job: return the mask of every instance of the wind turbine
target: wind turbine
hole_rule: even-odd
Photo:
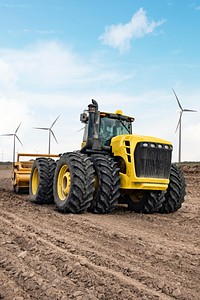
[[[50,154],[51,140],[51,133],[54,138],[57,144],[58,144],[58,142],[52,129],[52,128],[60,116],[58,116],[54,121],[49,128],[47,127],[34,127],[34,129],[47,130],[49,131],[49,141],[48,150],[48,154]]]
[[[13,145],[13,164],[15,161],[15,154],[16,140],[17,139],[22,146],[23,146],[23,145],[18,136],[17,137],[17,132],[21,124],[22,123],[20,123],[14,133],[10,134],[3,134],[0,136],[13,136],[14,140]]]
[[[173,88],[172,90],[176,98],[178,105],[180,109],[180,115],[176,129],[176,131],[175,131],[176,133],[179,127],[179,142],[178,157],[178,162],[181,162],[181,138],[182,130],[181,126],[182,116],[184,112],[198,112],[195,110],[187,109],[183,109],[179,100],[176,93],[175,92]]]

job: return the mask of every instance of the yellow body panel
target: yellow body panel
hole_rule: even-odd
[[[126,165],[126,172],[125,174],[120,171],[121,185],[122,192],[126,190],[140,189],[149,190],[166,190],[168,186],[169,179],[163,178],[156,178],[138,177],[136,176],[134,158],[134,154],[136,146],[139,142],[148,142],[165,144],[171,146],[172,144],[168,141],[161,139],[149,136],[129,135],[123,135],[119,136],[113,137],[111,142],[112,152],[114,156],[123,158]],[[125,146],[127,141],[129,141],[129,146]],[[128,150],[127,152],[127,148],[129,148]]]

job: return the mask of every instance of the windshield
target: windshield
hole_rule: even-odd
[[[115,136],[127,134],[131,134],[131,122],[127,120],[115,119],[106,117],[102,117],[101,119],[100,126],[100,137],[102,144],[107,145],[111,144],[110,143],[111,138]]]

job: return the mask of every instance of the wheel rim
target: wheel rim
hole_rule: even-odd
[[[32,179],[32,192],[34,196],[37,192],[39,180],[39,177],[38,168],[35,168],[33,172]]]
[[[70,190],[71,182],[70,177],[70,173],[69,169],[67,165],[63,165],[60,170],[58,174],[57,186],[57,190],[58,194],[60,200],[63,201],[67,198]]]

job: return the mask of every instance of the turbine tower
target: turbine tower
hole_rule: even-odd
[[[58,144],[58,142],[52,129],[52,128],[58,119],[60,117],[58,116],[54,121],[50,127],[49,128],[47,127],[34,127],[34,129],[47,130],[49,131],[49,135],[48,150],[48,154],[50,154],[51,142],[51,135],[53,136],[57,144]]]
[[[184,112],[198,112],[195,110],[187,109],[183,109],[179,100],[176,93],[175,92],[173,88],[172,90],[173,92],[177,101],[178,105],[180,109],[180,116],[177,124],[176,131],[175,131],[176,133],[179,128],[179,140],[178,157],[178,162],[181,162],[181,141],[182,129],[182,125],[181,127],[182,123],[181,124],[182,120],[182,116]]]
[[[14,139],[13,144],[13,165],[15,161],[15,154],[16,140],[17,139],[22,146],[23,146],[23,145],[18,136],[17,137],[17,132],[21,124],[22,123],[20,123],[14,133],[8,134],[3,134],[0,136],[13,136]]]

